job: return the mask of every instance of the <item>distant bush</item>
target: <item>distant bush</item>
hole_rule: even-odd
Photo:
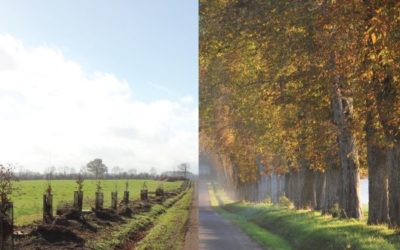
[[[279,197],[279,205],[285,207],[289,208],[293,208],[294,207],[293,203],[285,196],[283,195]]]
[[[335,203],[333,207],[329,210],[329,212],[334,218],[342,216],[341,215],[341,209],[338,203]]]
[[[162,181],[173,182],[178,181],[182,181],[187,180],[186,178],[182,177],[167,177],[164,176],[160,177],[161,182]]]
[[[263,202],[268,204],[272,203],[272,201],[270,197],[266,197],[263,201]]]

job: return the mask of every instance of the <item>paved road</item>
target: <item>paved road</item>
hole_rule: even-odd
[[[253,240],[234,225],[212,210],[210,206],[207,184],[203,181],[199,181],[198,191],[199,197],[199,249],[210,250],[253,250],[251,249],[261,250],[262,248],[256,244]]]

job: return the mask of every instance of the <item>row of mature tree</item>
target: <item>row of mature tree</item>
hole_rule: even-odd
[[[400,227],[400,88],[399,80],[400,9],[400,1],[344,0],[290,1],[264,0],[220,0],[214,1],[200,0],[200,130],[201,150],[205,153],[212,154],[218,163],[217,168],[228,182],[239,190],[249,185],[256,187],[263,175],[277,174],[282,175],[293,190],[300,190],[298,207],[320,208],[323,203],[327,212],[334,204],[338,203],[343,217],[358,218],[363,217],[360,205],[359,183],[360,175],[369,176],[369,201],[368,224],[388,223],[393,228]],[[319,205],[315,203],[318,195],[324,201]]]

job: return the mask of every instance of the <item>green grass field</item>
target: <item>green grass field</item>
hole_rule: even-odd
[[[47,185],[47,181],[43,180],[23,180],[15,183],[15,190],[11,198],[14,205],[14,220],[16,225],[24,225],[29,224],[36,220],[41,220],[42,213],[43,195]],[[53,210],[56,210],[58,204],[67,202],[72,203],[77,184],[76,186],[75,180],[52,180],[53,200]],[[117,189],[118,191],[118,199],[121,200],[125,189],[125,180],[103,180],[102,184],[104,195],[104,206],[107,207],[111,205],[111,192]],[[96,180],[85,180],[83,189],[84,193],[84,209],[89,209],[94,203]],[[143,184],[144,180],[129,180],[130,200],[138,199],[140,194],[140,190]],[[179,187],[182,182],[163,182],[163,186],[166,191]],[[149,191],[154,191],[160,182],[152,180],[146,180]]]

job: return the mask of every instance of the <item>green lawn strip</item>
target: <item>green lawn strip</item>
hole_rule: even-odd
[[[291,249],[289,243],[279,236],[274,234],[263,228],[247,220],[243,217],[237,214],[231,213],[219,206],[221,201],[225,204],[233,203],[228,196],[219,188],[213,184],[209,184],[208,187],[210,199],[211,206],[220,214],[225,218],[237,225],[248,235],[259,243],[263,247],[266,249],[287,250]]]
[[[289,240],[294,249],[316,249],[333,250],[340,249],[391,250],[400,249],[400,239],[393,230],[389,230],[385,225],[377,226],[367,226],[364,222],[355,220],[343,220],[335,219],[329,216],[323,216],[318,212],[300,210],[295,210],[267,204],[242,203],[234,203],[224,206],[224,209],[230,212],[243,217],[247,220],[255,223],[259,226],[283,237]]]
[[[85,247],[92,249],[100,250],[113,249],[117,246],[129,240],[130,236],[137,234],[143,233],[153,226],[155,224],[157,224],[158,218],[162,214],[169,211],[179,204],[181,200],[188,196],[187,193],[191,193],[191,189],[182,193],[177,196],[168,199],[161,205],[154,205],[149,212],[135,215],[133,219],[126,219],[126,223],[120,224],[114,224],[114,226],[104,230],[97,234],[95,238],[85,243]],[[167,208],[171,206],[171,208]]]
[[[192,188],[190,192],[186,193],[174,206],[167,210],[167,212],[159,217],[155,223],[155,225],[142,241],[139,243],[135,249],[141,250],[150,249],[182,249],[183,247],[186,229],[186,225],[188,221],[192,197]]]
[[[124,242],[128,239],[131,234],[142,232],[148,229],[152,225],[154,221],[157,216],[165,211],[164,207],[160,205],[156,205],[152,207],[150,212],[145,214],[141,214],[137,215],[132,219],[127,220],[127,223],[112,227],[98,234],[95,239],[87,242],[84,246],[91,249],[102,250],[113,249],[120,244]]]
[[[221,208],[216,208],[217,211],[225,218],[231,221],[237,225],[247,234],[252,238],[257,241],[260,245],[266,249],[283,250],[287,250],[292,249],[289,244],[285,240],[278,236],[253,223],[248,221],[244,218],[236,214],[230,213],[225,210]]]
[[[15,183],[15,190],[12,195],[11,198],[14,203],[14,219],[16,225],[23,225],[30,224],[36,220],[40,220],[42,216],[43,196],[47,183],[47,180],[23,180]],[[55,210],[59,204],[73,201],[73,197],[76,186],[75,180],[54,180],[50,183],[52,184],[53,198],[53,209]],[[122,200],[123,193],[125,190],[125,184],[126,180],[102,180],[102,190],[104,194],[104,206],[107,207],[111,205],[111,192],[117,189],[118,191],[118,199]],[[133,200],[139,199],[140,195],[140,190],[144,182],[145,181],[150,191],[154,191],[161,182],[152,180],[129,180],[130,199]],[[96,184],[96,180],[85,180],[83,189],[84,193],[84,209],[89,209],[94,203]],[[162,182],[165,191],[169,191],[177,188],[183,183],[180,181],[176,182]]]
[[[330,216],[322,216],[319,211],[296,210],[268,203],[248,203],[244,202],[234,203],[229,199],[218,185],[212,188],[217,191],[218,195],[225,205],[221,208],[242,218],[249,222],[252,222],[265,229],[288,240],[294,249],[322,249],[326,250],[347,249],[362,249],[371,250],[376,249],[383,250],[400,249],[400,236],[393,230],[388,229],[386,225],[372,226],[367,226],[365,218],[360,221],[352,219],[348,220],[342,220],[334,218]],[[219,199],[215,198],[216,202]]]

